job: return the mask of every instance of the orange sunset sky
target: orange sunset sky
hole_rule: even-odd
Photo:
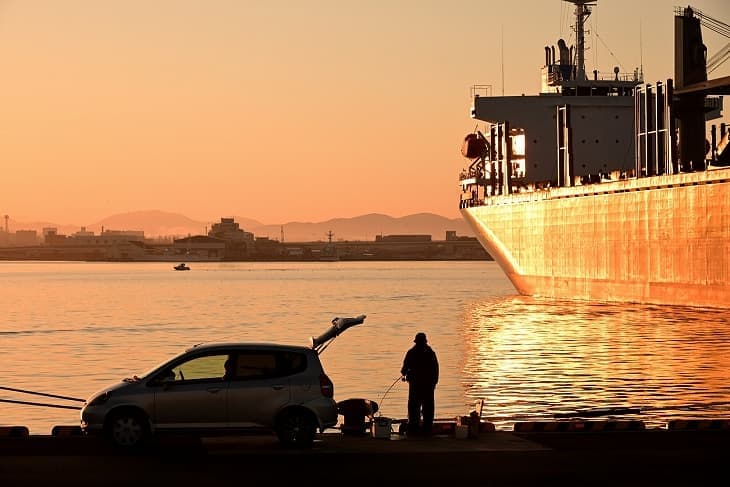
[[[537,94],[545,47],[563,37],[572,45],[569,23],[573,7],[559,0],[490,1],[332,0],[0,0],[0,212],[19,222],[39,220],[87,225],[115,213],[154,209],[175,212],[206,221],[237,214],[271,224],[355,216],[374,212],[397,216],[427,212],[458,218],[458,174],[465,162],[460,153],[461,139],[477,125],[469,116],[471,85],[493,84],[493,94]],[[616,64],[629,73],[642,62],[647,82],[673,77],[673,1],[656,0],[600,0],[589,21],[587,69],[610,72]],[[730,1],[696,0],[691,5],[714,17],[730,23]],[[709,58],[729,40],[704,30]],[[730,76],[729,61],[709,77]]]

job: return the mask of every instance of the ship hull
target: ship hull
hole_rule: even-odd
[[[730,168],[702,172],[626,180],[599,184],[487,198],[484,205],[461,209],[462,215],[472,228],[483,246],[501,267],[520,294],[550,298],[647,303],[730,308]]]

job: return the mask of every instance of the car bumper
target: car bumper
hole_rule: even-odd
[[[93,434],[102,432],[104,427],[104,412],[101,408],[87,407],[82,410],[80,416],[80,425],[82,430],[86,433]]]
[[[320,430],[330,428],[336,425],[338,421],[338,412],[336,403],[333,399],[322,398],[317,400],[309,402],[305,406],[312,410],[316,415],[320,424]]]

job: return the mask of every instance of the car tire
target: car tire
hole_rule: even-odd
[[[317,429],[317,423],[315,418],[309,411],[303,410],[290,410],[282,413],[278,419],[276,425],[276,433],[280,442],[286,446],[302,448],[310,447],[313,444]]]
[[[127,449],[137,448],[143,445],[148,439],[150,434],[148,422],[142,413],[134,411],[120,411],[112,414],[106,424],[106,432],[109,439],[115,446]]]

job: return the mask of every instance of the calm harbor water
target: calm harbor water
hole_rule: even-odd
[[[443,419],[467,413],[476,399],[485,398],[484,417],[508,431],[515,421],[550,419],[555,414],[590,408],[636,407],[642,412],[625,418],[643,419],[649,427],[662,425],[672,418],[730,418],[730,322],[727,310],[637,305],[559,302],[519,297],[496,264],[489,262],[194,263],[190,272],[174,272],[170,263],[0,262],[0,386],[82,398],[110,383],[141,372],[196,343],[217,340],[275,342],[307,345],[310,337],[326,331],[333,317],[367,315],[366,322],[343,333],[322,353],[322,361],[335,386],[335,399],[366,398],[380,403],[382,416],[406,417],[407,385],[397,380],[403,357],[417,331],[425,331],[441,363],[441,377],[436,392],[436,416]],[[48,434],[54,425],[78,425],[78,411],[0,403],[0,425],[27,425],[32,433]],[[59,404],[72,403],[0,390],[0,398]]]

